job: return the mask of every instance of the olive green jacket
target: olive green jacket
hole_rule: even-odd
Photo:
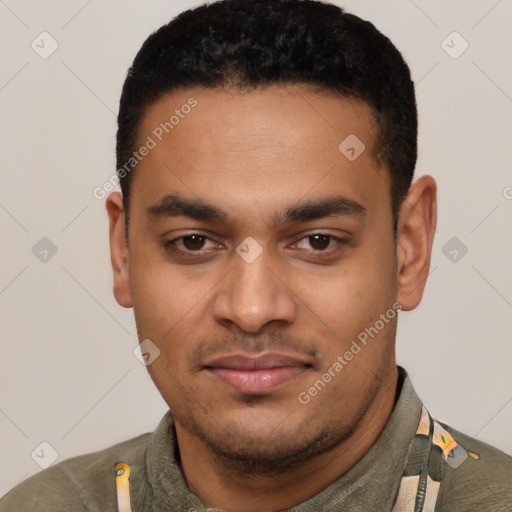
[[[401,390],[391,417],[377,441],[357,464],[318,494],[287,510],[297,512],[342,511],[414,512],[418,510],[441,512],[512,512],[512,457],[488,445],[467,436],[438,421],[429,432],[429,416],[415,392],[405,371],[400,368]],[[106,512],[131,509],[123,506],[118,495],[126,490],[129,474],[129,501],[132,512],[214,512],[202,504],[198,497],[189,491],[176,461],[177,445],[172,415],[168,412],[153,433],[144,434],[101,451],[76,457],[57,464],[23,481],[0,500],[0,512]],[[428,487],[426,493],[417,491],[421,477]],[[119,462],[130,472],[120,468]]]

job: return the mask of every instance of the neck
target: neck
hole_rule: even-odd
[[[287,471],[276,475],[249,474],[240,468],[236,471],[233,465],[220,459],[193,435],[176,422],[176,429],[180,451],[182,469],[189,489],[199,497],[205,506],[227,512],[269,512],[289,508],[308,499],[317,494],[352,468],[368,451],[382,432],[394,408],[398,374],[395,366],[395,371],[391,374],[380,390],[366,414],[351,434],[342,443],[331,450],[291,468]]]

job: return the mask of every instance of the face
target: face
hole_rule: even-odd
[[[349,436],[375,401],[389,390],[382,385],[395,367],[394,349],[397,291],[397,249],[393,231],[388,170],[375,159],[376,128],[368,105],[356,100],[315,92],[308,88],[290,85],[249,92],[210,90],[190,88],[170,93],[148,109],[139,130],[139,145],[153,146],[135,167],[130,195],[129,247],[126,251],[126,273],[116,276],[116,297],[123,306],[133,306],[140,341],[149,339],[161,352],[147,369],[173,413],[178,434],[193,436],[219,455],[241,460],[291,461],[327,450]],[[165,124],[178,109],[171,128]]]

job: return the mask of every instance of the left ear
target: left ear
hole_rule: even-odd
[[[412,185],[402,205],[399,216],[397,230],[397,277],[398,293],[397,300],[405,311],[411,310],[417,307],[421,300],[429,271],[433,241],[437,220],[436,182],[431,176],[425,175],[416,180]]]

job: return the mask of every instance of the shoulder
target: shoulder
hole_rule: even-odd
[[[135,466],[143,466],[147,447],[151,434],[147,433],[120,443],[100,451],[71,458],[42,471],[25,480],[10,491],[0,501],[0,512],[70,512],[117,510],[114,480],[114,467],[117,462],[123,461]]]
[[[444,423],[437,421],[469,455],[460,465],[446,463],[446,472],[439,492],[438,503],[439,511],[462,512],[470,512],[475,511],[510,512],[512,508],[512,457],[497,449],[483,442],[477,440],[463,433]]]

